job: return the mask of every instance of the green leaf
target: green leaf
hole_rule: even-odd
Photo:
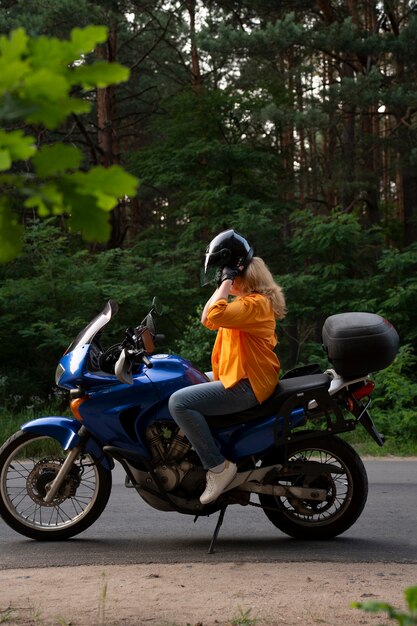
[[[34,105],[32,112],[26,116],[27,121],[35,123],[42,123],[48,128],[53,129],[57,127],[66,117],[72,113],[80,114],[87,113],[91,107],[91,103],[83,100],[72,98],[59,103],[52,103],[45,100]]]
[[[73,80],[75,84],[81,84],[86,89],[88,89],[96,86],[102,88],[112,84],[123,82],[128,80],[130,74],[129,69],[117,63],[108,63],[104,61],[98,61],[90,65],[82,65],[76,68],[73,73]]]
[[[36,101],[40,99],[46,99],[51,102],[57,102],[67,97],[70,87],[68,80],[63,76],[58,73],[46,68],[42,68],[32,73],[26,78],[24,87],[21,91],[22,95],[29,100]]]
[[[135,194],[139,181],[133,176],[124,171],[120,166],[115,165],[108,168],[100,166],[94,167],[88,173],[78,172],[66,177],[66,180],[70,185],[75,183],[77,193],[94,197],[94,202],[98,210],[109,212],[117,205],[118,198]],[[107,226],[105,230],[103,225],[108,223],[96,214],[100,220],[100,227],[102,232],[107,231]],[[79,230],[84,216],[77,215],[77,227]],[[98,241],[105,241],[102,238]],[[99,236],[104,238],[104,234]],[[94,238],[88,240],[98,240]]]
[[[37,213],[40,217],[44,217],[49,216],[50,212],[44,200],[41,196],[33,195],[24,202],[24,206],[27,208],[31,208],[35,209]]]
[[[110,211],[117,206],[118,198],[112,195],[108,195],[103,193],[99,190],[95,190],[94,195],[97,201],[97,206],[104,211]]]
[[[100,43],[104,43],[107,39],[108,35],[108,29],[104,26],[100,26],[90,25],[83,29],[75,28],[71,31],[70,42],[75,54],[78,55],[89,53]]]
[[[385,602],[379,601],[369,601],[365,602],[355,602],[350,605],[354,608],[359,608],[367,612],[377,613],[378,612],[384,612],[390,613],[395,609],[391,605]]]
[[[68,41],[62,41],[54,37],[39,36],[30,40],[30,48],[31,62],[33,69],[47,68],[56,70],[58,67],[61,73],[66,66],[78,58],[78,55],[74,53]]]
[[[30,197],[25,201],[24,206],[28,208],[34,208],[37,210],[39,217],[45,217],[51,214],[58,215],[63,213],[64,209],[64,193],[54,184],[48,184],[40,187],[39,190],[35,190]]]
[[[23,241],[23,227],[18,222],[17,216],[9,208],[4,201],[0,203],[0,263],[4,263],[11,260],[20,252]]]
[[[106,242],[110,235],[111,229],[108,214],[99,208],[93,195],[79,195],[73,192],[72,197],[66,196],[66,200],[70,202],[71,206],[69,210],[70,213],[69,226],[72,231],[80,233],[85,241],[94,242]]]
[[[404,593],[406,600],[408,606],[411,611],[417,614],[417,586],[413,586],[406,589],[405,589]]]
[[[78,185],[80,192],[84,189],[88,192],[95,190],[107,195],[118,197],[135,195],[138,184],[138,179],[132,175],[128,173],[121,167],[116,164],[108,168],[101,166],[94,167],[88,172],[78,172],[73,175],[73,179]]]
[[[15,88],[25,75],[26,76],[30,71],[30,66],[29,62],[17,60],[9,61],[8,59],[0,57],[0,95]]]
[[[8,152],[11,160],[25,160],[31,157],[36,151],[35,141],[33,137],[25,135],[22,130],[7,132],[0,129],[0,149],[6,149]]]
[[[0,35],[0,94],[13,88],[18,84],[22,77],[30,71],[30,64],[21,57],[27,52],[28,37],[22,27],[11,32],[10,36]]]
[[[65,172],[70,169],[75,169],[79,167],[82,159],[82,152],[76,147],[58,143],[51,146],[45,146],[39,150],[33,159],[33,161],[37,175],[43,177]]]
[[[25,28],[18,28],[10,33],[8,38],[4,35],[0,35],[0,55],[10,61],[20,59],[27,51],[29,39],[24,29]]]
[[[0,148],[0,171],[4,171],[9,169],[12,163],[9,150],[3,149]]]

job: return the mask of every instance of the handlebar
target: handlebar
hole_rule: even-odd
[[[141,358],[144,363],[148,368],[152,368],[153,366],[153,364],[145,354],[144,354],[140,356],[142,357]]]

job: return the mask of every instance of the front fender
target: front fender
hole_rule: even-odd
[[[22,431],[50,437],[56,439],[64,450],[69,450],[81,444],[81,438],[78,433],[82,425],[79,421],[73,418],[58,416],[50,416],[35,419],[25,423],[21,427]],[[105,454],[96,440],[89,436],[84,447],[84,452],[89,453],[101,462],[106,469],[111,469],[115,466],[113,460]]]
[[[81,440],[78,432],[82,424],[75,419],[61,416],[51,416],[38,418],[25,423],[21,427],[22,431],[42,435],[46,435],[57,440],[65,451],[80,444]]]

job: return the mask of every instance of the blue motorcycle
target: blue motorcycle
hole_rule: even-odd
[[[168,410],[168,399],[176,389],[210,380],[189,361],[174,354],[155,354],[156,328],[154,319],[162,313],[159,301],[155,297],[151,310],[141,324],[126,331],[122,342],[104,350],[100,339],[103,329],[118,312],[118,304],[112,300],[78,335],[61,358],[56,371],[56,385],[69,391],[70,406],[73,417],[49,416],[27,422],[0,447],[0,515],[7,524],[22,535],[39,540],[63,540],[82,532],[97,520],[107,505],[112,486],[112,470],[117,460],[126,472],[126,487],[133,489],[151,506],[159,510],[199,516],[220,512],[210,548],[211,552],[226,509],[231,504],[258,506],[280,531],[299,539],[327,539],[343,533],[357,520],[365,505],[368,487],[366,471],[356,451],[338,435],[362,425],[379,445],[383,445],[383,437],[376,429],[368,412],[370,397],[374,388],[368,373],[386,368],[393,360],[398,350],[398,335],[391,324],[378,315],[356,312],[329,316],[322,328],[323,345],[333,367],[323,372],[315,365],[302,366],[287,373],[280,381],[271,397],[256,407],[239,413],[207,418],[222,453],[238,465],[238,473],[225,492],[214,502],[204,506],[198,501],[205,485],[205,472],[198,457],[183,433],[179,431]]]

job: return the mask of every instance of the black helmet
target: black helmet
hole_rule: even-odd
[[[220,233],[211,241],[206,250],[204,270],[206,280],[208,277],[208,268],[215,268],[227,266],[236,267],[243,266],[243,268],[247,267],[254,254],[254,249],[244,237],[232,229],[230,229]]]

